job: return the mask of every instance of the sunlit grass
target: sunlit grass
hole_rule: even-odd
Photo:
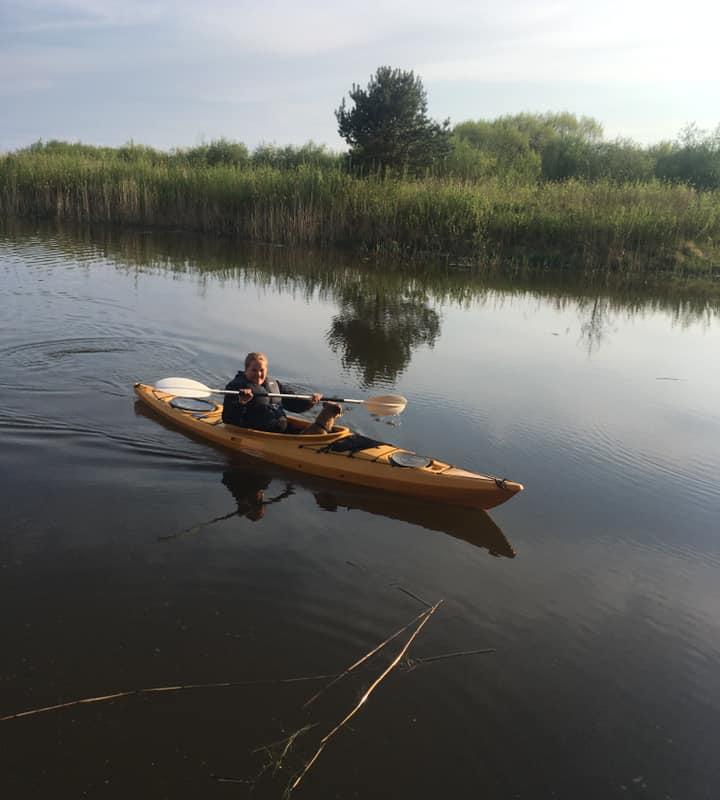
[[[434,178],[422,180],[353,176],[341,168],[306,164],[284,169],[256,164],[191,165],[177,159],[99,157],[82,152],[22,152],[0,158],[0,212],[4,217],[56,218],[80,223],[175,228],[235,236],[246,240],[290,244],[345,245],[369,252],[443,256],[446,261],[464,260],[486,264],[509,262],[621,269],[711,268],[720,240],[720,192],[700,192],[686,186],[655,182],[622,184],[571,180],[561,183],[511,184],[495,179],[473,182]]]

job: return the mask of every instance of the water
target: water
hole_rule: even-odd
[[[412,644],[407,661],[380,684],[358,715],[331,740],[296,792],[298,797],[715,798],[720,788],[715,752],[720,730],[720,596],[717,591],[720,407],[718,285],[538,276],[485,277],[449,267],[409,271],[328,254],[236,245],[173,234],[62,231],[19,227],[0,236],[0,475],[3,487],[0,534],[0,716],[124,690],[233,681],[242,685],[137,695],[0,722],[0,783],[4,797],[281,797],[289,781],[399,651],[408,633],[303,710],[303,703],[330,680],[267,681],[339,673],[421,612],[424,602],[444,601]],[[354,408],[343,418],[361,432],[474,469],[521,481],[527,490],[488,515],[361,492],[243,460],[173,430],[135,403],[132,383],[179,375],[217,385],[233,374],[251,348],[269,352],[272,374],[302,387],[347,395],[402,392],[411,403],[392,427]],[[309,724],[276,770],[281,742]],[[423,662],[423,658],[490,647],[492,652]]]

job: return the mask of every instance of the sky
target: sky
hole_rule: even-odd
[[[715,0],[602,0],[494,0],[434,0],[365,0],[356,4],[302,0],[0,0],[0,151],[8,151],[41,140],[57,139],[116,146],[131,140],[159,148],[188,147],[223,137],[254,147],[261,143],[298,144],[311,140],[337,150],[344,149],[333,113],[354,83],[364,86],[381,64],[413,71],[423,79],[431,117],[459,122],[521,112],[567,111],[599,120],[607,138],[625,137],[646,145],[674,137],[690,122],[708,131],[720,125],[720,60],[716,36],[720,25],[720,4]]]

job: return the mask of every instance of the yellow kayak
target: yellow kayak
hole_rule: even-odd
[[[329,434],[294,436],[311,423],[307,420],[288,414],[288,433],[268,433],[222,423],[222,406],[214,403],[208,410],[196,411],[178,407],[183,405],[176,396],[138,382],[133,388],[139,399],[178,427],[224,447],[254,458],[309,474],[349,483],[466,507],[489,509],[506,501],[524,488],[520,483],[467,471],[436,459],[426,458],[401,448],[360,436],[343,426],[335,426]]]

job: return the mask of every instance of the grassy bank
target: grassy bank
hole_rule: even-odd
[[[357,250],[414,255],[434,254],[450,261],[463,260],[481,263],[520,262],[589,268],[705,270],[717,265],[720,240],[720,192],[701,192],[682,185],[569,181],[522,186],[493,179],[477,182],[431,178],[420,180],[358,178],[336,167],[329,168],[306,164],[288,170],[269,166],[200,165],[84,155],[23,152],[0,158],[0,214],[5,217],[55,218],[78,222],[193,230],[233,236],[248,240],[288,244],[345,245]]]

